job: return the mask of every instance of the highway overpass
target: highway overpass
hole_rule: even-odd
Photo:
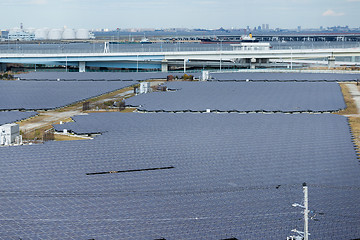
[[[24,53],[0,54],[0,63],[38,64],[64,66],[78,66],[81,72],[85,71],[87,67],[127,68],[136,70],[143,69],[160,69],[165,72],[171,67],[180,68],[199,68],[218,67],[218,68],[234,66],[248,68],[256,68],[269,67],[273,66],[274,62],[286,62],[298,60],[309,60],[320,59],[330,67],[336,66],[336,57],[355,57],[360,56],[360,48],[337,48],[335,49],[304,49],[268,50],[243,50],[209,51],[191,51],[157,52],[142,52],[106,53],[64,53],[42,54],[26,54]]]

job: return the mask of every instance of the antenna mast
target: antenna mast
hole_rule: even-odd
[[[299,207],[304,209],[304,231],[302,232],[295,229],[291,230],[291,231],[296,233],[298,234],[297,236],[293,236],[287,237],[287,240],[308,240],[309,238],[310,233],[308,231],[308,224],[309,216],[308,218],[309,213],[308,204],[308,188],[306,183],[303,183],[303,187],[304,199],[303,201],[304,205],[301,205],[297,203],[292,204],[293,207]]]

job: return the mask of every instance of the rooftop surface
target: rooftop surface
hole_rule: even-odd
[[[161,110],[168,111],[205,111],[209,109],[213,111],[229,111],[248,112],[252,111],[271,112],[312,112],[337,111],[346,107],[339,85],[336,83],[312,82],[226,82],[170,82],[165,84],[172,91],[162,92],[154,92],[146,94],[140,94],[127,100],[126,104],[130,106],[136,106],[139,110],[152,111],[157,111]]]
[[[161,113],[151,114],[129,113],[100,113],[75,117],[75,123],[59,125],[75,132],[102,132],[102,135],[90,140],[71,142],[50,142],[42,145],[2,148],[0,152],[1,162],[0,186],[2,203],[0,207],[0,224],[4,238],[47,239],[75,238],[96,239],[222,239],[231,237],[256,239],[260,236],[270,236],[274,239],[283,239],[290,234],[290,229],[303,227],[301,210],[290,207],[293,202],[302,202],[302,183],[307,182],[309,186],[310,208],[326,214],[320,217],[320,222],[310,222],[310,232],[315,239],[351,239],[360,236],[360,211],[359,166],[346,117],[329,114],[298,114],[294,115],[278,114],[179,114]],[[86,175],[93,173],[148,169],[167,168],[158,170]]]

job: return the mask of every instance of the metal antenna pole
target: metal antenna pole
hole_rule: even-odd
[[[308,234],[309,236],[308,227],[308,212],[309,214],[308,205],[308,188],[306,184],[307,183],[303,183],[304,200],[304,240],[308,240]]]
[[[309,216],[308,218],[309,213],[308,204],[308,188],[306,183],[303,183],[303,188],[304,198],[303,205],[296,203],[292,204],[293,207],[299,207],[303,209],[304,209],[304,232],[299,231],[295,229],[291,230],[291,231],[296,233],[298,235],[296,236],[291,236],[287,239],[292,240],[306,240],[310,239],[307,237],[311,234],[308,231],[308,224]]]

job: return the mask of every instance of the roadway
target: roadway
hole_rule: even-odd
[[[251,69],[262,63],[267,63],[277,60],[304,60],[323,59],[327,60],[330,67],[335,65],[335,57],[351,57],[360,56],[360,47],[355,48],[314,49],[255,50],[192,51],[156,52],[134,52],[112,53],[77,53],[27,54],[23,53],[11,54],[4,53],[0,54],[0,63],[40,64],[50,65],[75,66],[79,66],[79,71],[85,71],[85,66],[96,67],[126,68],[141,69],[161,69],[166,72],[170,66],[181,67],[202,66],[206,68],[208,63],[212,65],[216,62],[218,64],[248,64]]]

